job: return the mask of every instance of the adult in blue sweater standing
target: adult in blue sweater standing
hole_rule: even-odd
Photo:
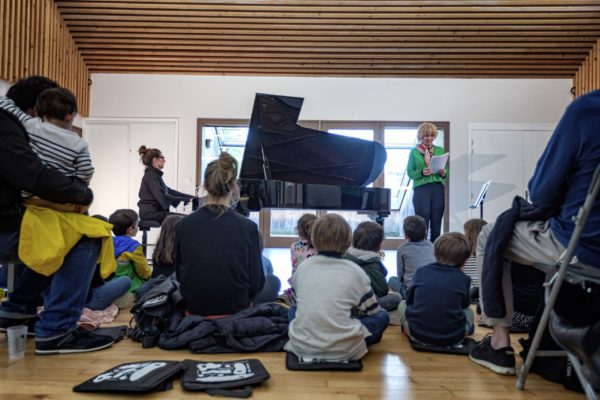
[[[504,253],[506,259],[525,265],[531,265],[535,263],[554,264],[566,247],[574,229],[573,217],[584,202],[594,172],[600,161],[600,91],[596,90],[577,99],[567,108],[538,163],[529,184],[529,189],[532,203],[538,208],[549,212],[551,216],[547,221],[519,221],[514,226],[509,243]],[[493,328],[493,334],[485,339],[470,355],[472,361],[502,374],[515,374],[514,352],[510,344],[509,330],[512,312],[512,288],[509,263],[505,263],[503,268],[502,287],[506,309],[505,318],[491,318],[488,312],[488,322]],[[577,257],[584,263],[600,268],[600,200],[596,199],[576,250]],[[589,356],[591,371],[600,377],[600,322],[596,321],[579,340],[583,352]],[[477,260],[484,260],[484,255],[478,252],[485,247],[490,230],[488,224],[479,236]],[[486,304],[486,291],[481,295]],[[485,263],[480,268],[487,268]]]

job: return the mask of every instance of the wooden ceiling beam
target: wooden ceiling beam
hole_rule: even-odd
[[[352,48],[359,46],[363,48],[397,47],[408,48],[416,47],[435,48],[443,47],[448,48],[460,47],[481,48],[510,47],[546,48],[576,48],[589,50],[590,46],[588,41],[574,39],[561,41],[542,41],[538,39],[523,39],[467,40],[461,40],[457,38],[420,38],[416,39],[404,38],[357,38],[350,40],[337,39],[333,40],[326,40],[326,38],[297,38],[293,40],[285,38],[264,38],[260,40],[251,37],[239,38],[220,37],[212,39],[180,39],[176,40],[153,38],[112,38],[108,40],[104,38],[86,38],[78,38],[77,42],[80,48],[89,48],[103,46],[107,43],[114,45],[129,45],[133,47],[161,46],[175,49],[180,48],[196,48],[201,49],[205,46],[230,46],[234,45],[276,47],[296,47],[319,46],[325,48],[345,47]]]
[[[550,65],[573,66],[577,67],[581,66],[581,60],[575,59],[531,58],[527,59],[518,58],[506,59],[487,59],[483,58],[469,59],[459,56],[452,58],[440,58],[430,59],[422,58],[370,59],[350,58],[346,59],[342,58],[328,59],[308,58],[270,57],[260,58],[233,56],[205,56],[201,57],[193,56],[188,57],[172,56],[168,57],[160,56],[130,55],[96,55],[86,57],[86,61],[90,64],[103,63],[154,63],[190,63],[221,62],[230,64],[234,61],[244,63],[263,63],[336,64],[451,64],[470,62],[479,64],[518,65],[538,65],[543,66]]]
[[[312,24],[295,24],[292,19],[286,23],[267,23],[263,21],[256,23],[235,24],[220,22],[213,20],[206,22],[195,21],[191,22],[184,22],[175,20],[170,22],[156,21],[104,20],[92,20],[74,19],[65,21],[69,28],[90,26],[97,28],[106,26],[111,27],[171,28],[176,29],[224,29],[228,30],[247,29],[264,30],[268,29],[293,30],[345,30],[400,32],[407,30],[414,31],[504,31],[508,32],[533,31],[597,31],[600,27],[600,23],[592,24],[564,24],[560,23],[552,24],[527,24],[501,25],[489,24],[479,25],[474,23],[460,24],[453,23],[437,24],[418,24],[414,23],[403,25],[399,24],[385,25],[368,25],[336,24],[332,25]]]
[[[479,8],[484,7],[517,8],[529,7],[533,8],[598,6],[597,1],[593,0],[502,0],[498,1],[486,0],[464,0],[459,2],[454,0],[430,0],[426,1],[418,0],[375,0],[367,2],[360,0],[236,0],[234,4],[227,4],[222,0],[103,0],[99,1],[89,0],[55,0],[59,8],[72,6],[77,7],[89,6],[93,7],[97,4],[103,4],[115,6],[130,5],[137,7],[224,7],[228,6],[243,7],[309,7],[313,8],[324,7],[413,7],[421,9],[427,9],[432,7],[463,8],[468,7]]]
[[[94,15],[76,14],[62,14],[62,18],[67,24],[74,20],[80,23],[84,21],[137,22],[145,22],[153,24],[159,22],[173,22],[179,24],[189,23],[194,24],[211,24],[222,23],[243,25],[254,24],[269,26],[285,25],[284,26],[308,25],[317,27],[325,25],[338,25],[361,26],[412,25],[457,26],[473,24],[477,26],[545,26],[549,25],[570,26],[591,25],[597,28],[600,24],[600,14],[594,13],[580,17],[566,18],[532,18],[528,17],[516,18],[465,18],[463,13],[461,19],[454,16],[448,16],[436,18],[415,18],[409,17],[403,18],[395,17],[391,18],[358,16],[351,18],[324,18],[320,17],[310,18],[285,17],[272,15],[268,16],[231,17],[227,16],[201,16],[177,15],[172,16],[158,15],[122,15],[98,14]]]
[[[157,56],[161,57],[178,56],[194,57],[205,56],[251,57],[255,58],[274,57],[282,57],[291,59],[309,57],[309,58],[338,59],[360,58],[361,59],[369,58],[376,59],[390,59],[397,58],[404,59],[409,58],[418,59],[455,58],[459,57],[467,59],[478,59],[482,58],[497,59],[566,59],[583,61],[588,55],[575,53],[571,54],[552,53],[544,54],[528,53],[524,54],[519,52],[513,53],[489,53],[489,54],[458,52],[450,54],[416,53],[407,52],[403,53],[399,52],[389,53],[336,53],[334,58],[333,54],[321,53],[304,54],[297,52],[262,52],[252,51],[242,52],[238,51],[234,52],[230,52],[221,50],[213,51],[194,52],[186,51],[168,51],[112,49],[108,50],[104,49],[91,49],[83,53],[84,56],[105,55],[118,57],[120,55],[134,55]]]
[[[536,69],[543,70],[577,71],[579,66],[573,64],[571,67],[562,65],[541,65],[534,63],[512,65],[506,65],[495,63],[463,63],[456,61],[452,63],[405,63],[401,62],[380,64],[364,63],[353,63],[349,64],[335,63],[328,63],[314,64],[310,62],[296,62],[292,63],[283,61],[275,62],[256,62],[240,61],[234,65],[238,68],[272,68],[287,69],[291,68],[328,69],[362,69],[366,70],[387,69],[413,69],[417,68],[432,69],[446,69],[450,68],[465,69],[498,69],[519,71]],[[222,67],[227,68],[231,67],[231,61],[215,62],[203,62],[149,61],[145,61],[144,66],[155,66],[200,67]],[[104,66],[134,66],[139,65],[139,61],[135,60],[129,61],[119,61],[104,60],[91,62],[88,65],[97,67]]]
[[[553,36],[521,35],[515,36],[501,35],[464,35],[460,34],[426,35],[362,35],[358,36],[346,35],[331,36],[326,34],[298,35],[269,34],[269,32],[262,31],[261,33],[247,34],[232,33],[214,34],[176,33],[171,34],[138,32],[134,33],[112,32],[90,32],[86,33],[80,32],[71,35],[80,43],[110,41],[128,41],[143,40],[157,43],[206,41],[211,40],[240,41],[271,41],[276,42],[289,41],[293,42],[310,41],[316,41],[320,43],[324,41],[361,43],[366,42],[388,42],[392,43],[405,42],[463,42],[467,43],[496,42],[538,42],[542,39],[546,42],[560,43],[564,42],[571,43],[580,43],[588,47],[598,36],[567,35],[563,36]]]
[[[191,19],[200,18],[236,18],[245,19],[249,18],[292,19],[342,20],[346,19],[387,20],[401,20],[405,19],[418,20],[434,20],[457,19],[462,20],[485,19],[527,19],[584,19],[593,18],[600,13],[600,5],[589,10],[574,10],[567,12],[551,12],[545,11],[511,12],[505,11],[489,12],[482,10],[467,12],[443,12],[423,11],[413,12],[400,8],[388,11],[372,12],[365,10],[350,11],[345,7],[337,7],[327,11],[314,10],[306,7],[298,11],[290,12],[275,8],[271,10],[259,11],[253,8],[249,8],[245,11],[228,11],[211,9],[205,10],[195,10],[190,7],[182,7],[178,9],[114,8],[61,8],[61,14],[65,19],[82,18],[109,18],[113,16],[131,18],[143,17],[148,18],[153,17],[166,18],[170,17]]]
[[[346,46],[342,43],[337,43],[314,47],[309,44],[299,44],[285,43],[281,45],[269,43],[263,44],[257,44],[247,43],[221,44],[207,43],[203,45],[158,44],[130,42],[126,43],[78,43],[79,50],[83,53],[93,50],[111,50],[115,49],[134,50],[151,50],[166,51],[183,50],[192,52],[217,51],[221,50],[234,51],[294,52],[315,53],[324,53],[351,52],[358,53],[379,52],[450,53],[454,52],[479,53],[495,52],[502,53],[526,53],[530,52],[545,53],[589,53],[590,46],[558,46],[552,43],[541,43],[534,45],[527,43],[498,43],[486,46],[482,45],[475,46],[462,43],[448,43],[441,46],[437,44],[405,43],[391,47],[388,43],[378,47],[377,43],[367,45],[363,44],[359,49],[352,45]]]
[[[520,32],[516,31],[508,32],[502,29],[481,31],[458,30],[451,28],[444,30],[437,30],[419,31],[407,29],[390,31],[378,30],[335,30],[326,28],[318,30],[296,29],[252,29],[251,27],[234,29],[186,28],[176,26],[172,27],[162,27],[96,26],[78,26],[70,25],[69,29],[73,37],[99,36],[99,37],[116,35],[120,37],[127,35],[145,35],[149,36],[156,35],[162,37],[187,37],[195,35],[253,35],[274,36],[279,35],[287,37],[300,36],[324,36],[332,37],[345,36],[349,37],[372,36],[384,37],[389,36],[446,36],[450,34],[458,36],[472,36],[476,37],[487,36],[508,36],[549,37],[549,39],[564,38],[571,36],[579,36],[595,40],[600,34],[600,26],[593,30],[550,30],[546,31],[536,30],[532,31],[524,30]]]
[[[351,74],[360,75],[364,74],[369,76],[373,75],[384,74],[399,76],[407,74],[414,74],[425,75],[432,72],[422,68],[399,70],[394,68],[386,69],[375,69],[371,70],[363,69],[354,70],[332,69],[320,69],[308,70],[304,67],[298,68],[289,68],[283,69],[279,67],[272,69],[260,67],[255,69],[231,67],[221,67],[217,68],[207,67],[206,68],[198,67],[193,68],[164,65],[159,67],[145,66],[142,68],[135,66],[114,66],[100,69],[90,68],[93,72],[104,71],[154,71],[174,72],[179,71],[199,72],[223,74],[236,74],[240,73],[247,74],[272,75],[283,74],[306,75],[326,75],[331,76],[339,74],[342,75]],[[570,70],[561,72],[559,71],[533,69],[525,70],[479,69],[465,70],[464,68],[450,69],[435,70],[436,74],[446,74],[469,75],[473,74],[518,75],[540,75],[565,76],[573,73]]]

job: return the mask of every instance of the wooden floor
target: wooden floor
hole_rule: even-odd
[[[118,364],[131,361],[196,359],[201,360],[229,360],[252,357],[261,359],[272,378],[254,390],[254,398],[261,399],[432,399],[436,400],[451,399],[584,399],[583,395],[564,390],[562,386],[550,383],[535,375],[530,375],[524,392],[515,389],[516,378],[501,376],[474,364],[465,356],[448,355],[414,352],[397,326],[390,326],[385,333],[382,342],[372,347],[364,362],[364,369],[360,372],[295,372],[287,371],[284,364],[284,353],[270,353],[223,355],[194,355],[185,350],[177,351],[166,351],[159,349],[142,349],[140,344],[126,339],[106,350],[76,355],[36,356],[34,352],[34,340],[29,340],[25,359],[9,364],[5,336],[0,334],[0,399],[73,399],[106,397],[101,395],[73,393],[71,387]],[[207,394],[183,392],[177,380],[172,390],[143,396],[145,398],[174,399],[192,396],[208,398]],[[127,311],[122,311],[116,322],[127,323],[130,315]],[[478,327],[475,337],[479,339],[489,331]],[[111,396],[111,398],[133,398],[129,396]],[[512,336],[516,345],[518,336]]]

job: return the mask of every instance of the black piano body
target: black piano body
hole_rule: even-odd
[[[298,183],[275,180],[241,179],[239,183],[240,187],[240,201],[238,205],[238,210],[245,214],[265,208],[290,209],[341,210],[352,210],[369,215],[373,219],[380,223],[390,212],[390,190],[385,188],[328,185]]]
[[[382,173],[387,156],[385,149],[380,143],[342,136],[303,127],[297,124],[303,101],[301,98],[263,94],[256,94],[239,180],[240,194],[238,210],[245,214],[265,208],[333,210],[352,210],[366,214],[380,223],[390,214],[391,202],[391,191],[387,188],[366,187]]]

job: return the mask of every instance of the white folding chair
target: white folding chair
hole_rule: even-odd
[[[596,169],[584,203],[574,218],[575,226],[572,236],[567,247],[555,265],[551,266],[543,265],[536,265],[535,267],[547,273],[550,278],[544,285],[546,286],[545,295],[546,303],[527,357],[520,370],[517,385],[517,389],[524,389],[527,376],[535,357],[546,357],[566,354],[574,368],[578,377],[589,400],[597,400],[597,396],[593,388],[582,373],[582,364],[576,356],[567,351],[539,351],[538,348],[549,319],[550,314],[553,309],[561,287],[565,280],[570,283],[584,286],[588,283],[600,284],[600,268],[580,263],[575,256],[575,250],[586,222],[600,191],[600,164]]]

